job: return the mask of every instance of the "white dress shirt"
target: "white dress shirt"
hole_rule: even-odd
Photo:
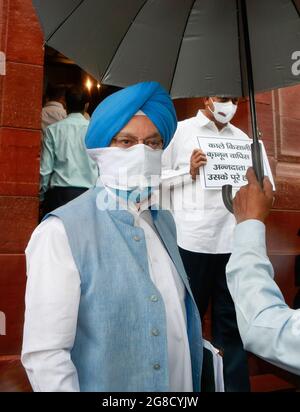
[[[72,255],[66,233],[62,221],[55,217],[50,217],[38,226],[34,232],[26,250],[28,279],[26,293],[26,307],[22,359],[34,391],[80,391],[76,369],[70,357],[70,352],[74,344],[80,296],[80,277]],[[193,388],[190,352],[187,334],[185,299],[185,287],[154,226],[151,213],[142,206],[139,211],[133,204],[129,210],[134,216],[136,226],[144,230],[148,254],[149,272],[153,282],[161,294],[165,304],[167,325],[168,358],[170,382],[170,390],[176,392],[192,392]]]
[[[57,187],[66,187],[89,188],[93,187],[97,180],[99,174],[97,165],[90,157],[87,153],[84,141],[89,125],[89,123],[81,113],[70,113],[65,119],[50,126],[45,130],[42,146],[40,168],[40,199],[43,200],[45,194],[50,188]]]
[[[63,106],[60,102],[52,101],[48,101],[45,105],[42,110],[42,130],[45,131],[45,130],[48,126],[53,124],[66,118],[67,117],[67,113]]]
[[[194,149],[200,149],[197,138],[206,137],[240,139],[250,139],[246,134],[229,122],[220,132],[214,122],[210,121],[200,110],[195,117],[179,122],[177,131],[173,139],[163,155],[163,179],[167,184],[174,180],[174,188],[172,194],[172,209],[177,228],[178,245],[183,249],[198,253],[221,254],[231,252],[235,218],[224,206],[221,190],[206,190],[201,187],[199,178],[194,182],[189,174],[190,168],[190,159]],[[183,191],[181,184],[176,184],[180,175],[185,175]],[[195,198],[195,185],[197,185],[197,198]]]

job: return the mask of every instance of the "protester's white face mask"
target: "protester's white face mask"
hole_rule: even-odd
[[[232,103],[234,102],[230,101],[224,103],[220,102],[216,102],[211,99],[212,102],[214,106],[214,111],[211,110],[209,106],[208,107],[209,109],[212,113],[215,119],[220,123],[225,124],[231,121],[231,120],[234,116],[237,110],[237,105],[236,105]]]
[[[127,190],[141,189],[145,188],[158,186],[160,180],[161,172],[162,156],[163,150],[155,150],[143,144],[138,144],[126,149],[115,147],[111,147],[93,150],[89,150],[90,155],[98,164],[100,171],[100,178],[103,184],[114,189]]]

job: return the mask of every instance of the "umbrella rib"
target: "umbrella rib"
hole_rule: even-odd
[[[296,0],[292,0],[292,2],[297,12],[299,17],[300,17],[300,5],[299,7],[297,2],[296,4]]]
[[[169,91],[171,94],[171,92],[173,85],[176,72],[176,70],[180,54],[184,37],[187,27],[190,17],[191,11],[192,11],[197,0],[194,0],[191,5],[185,25],[184,29],[182,33],[182,36],[179,49],[178,50],[176,61],[174,67],[171,83]]]
[[[80,2],[67,16],[59,25],[48,37],[46,40],[46,42],[50,42],[49,41],[56,33],[64,24],[76,11],[82,4],[85,0],[81,0]]]
[[[140,7],[136,14],[129,25],[126,31],[122,37],[111,58],[104,71],[103,70],[103,74],[101,77],[100,83],[101,83],[114,59],[124,39],[128,33],[133,24],[137,17],[140,13],[146,4],[148,0],[145,0],[141,6]]]

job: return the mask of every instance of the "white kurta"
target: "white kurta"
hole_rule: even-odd
[[[79,386],[76,369],[70,358],[70,352],[74,343],[80,297],[80,276],[74,262],[65,230],[62,221],[55,217],[50,217],[35,230],[26,250],[28,282],[26,292],[26,308],[22,360],[23,364],[27,371],[31,383],[35,391],[79,391]],[[193,392],[191,360],[186,325],[185,294],[185,287],[175,267],[157,233],[152,221],[150,210],[136,209],[134,205],[130,211],[135,216],[135,226],[140,227],[144,230],[148,254],[149,270],[151,279],[161,294],[165,304],[167,323],[168,358],[170,382],[170,390],[175,392]],[[155,336],[161,332],[156,329],[151,332]]]

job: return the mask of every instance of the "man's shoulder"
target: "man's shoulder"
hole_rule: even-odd
[[[46,128],[53,133],[57,131],[58,129],[66,127],[68,124],[68,119],[67,117],[61,120],[56,121],[58,122],[53,123]]]
[[[251,140],[249,136],[242,130],[236,126],[235,126],[231,123],[230,122],[230,127],[233,133],[236,138],[244,139],[248,139]]]
[[[190,129],[195,127],[195,121],[196,117],[195,116],[193,117],[182,120],[178,122],[177,129],[174,138],[177,139],[175,140],[180,139],[180,137],[184,138],[187,133]]]
[[[182,120],[178,122],[178,128],[182,128],[181,129],[194,124],[195,122],[195,120],[197,116],[192,116],[194,117],[190,117],[186,119]]]
[[[56,134],[62,132],[63,132],[72,126],[72,128],[76,128],[80,129],[85,128],[87,129],[89,125],[89,121],[84,118],[78,122],[77,118],[75,121],[71,117],[67,117],[54,123],[47,127],[51,133],[55,135]]]
[[[85,207],[93,206],[93,205],[97,206],[96,201],[97,203],[97,196],[101,189],[97,187],[93,187],[78,197],[53,211],[48,215],[53,216],[58,216],[58,217],[70,214],[74,211],[76,216],[78,217],[86,213]]]
[[[50,216],[41,222],[35,229],[31,235],[30,239],[25,250],[26,255],[37,245],[41,245],[45,243],[45,242],[50,243],[56,243],[61,240],[62,241],[66,240],[66,234],[64,226],[62,220],[55,216]]]

